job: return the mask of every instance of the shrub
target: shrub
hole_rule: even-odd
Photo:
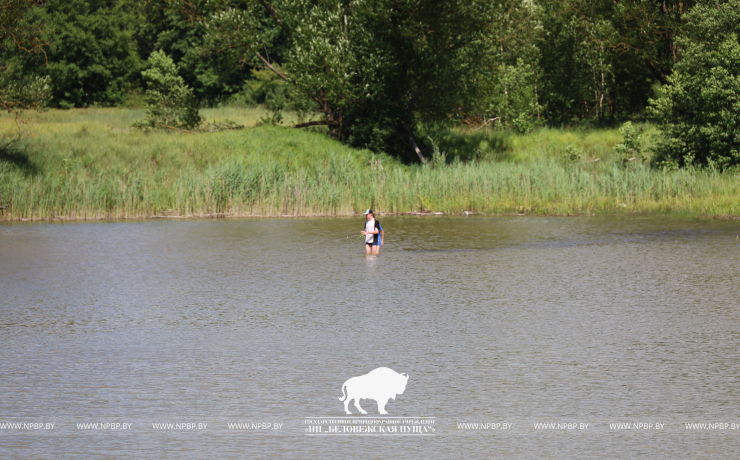
[[[582,149],[577,148],[569,143],[565,149],[563,153],[563,158],[570,163],[577,163],[583,160],[583,153]]]
[[[134,126],[140,128],[166,128],[191,129],[201,124],[202,120],[199,114],[198,104],[193,95],[192,89],[186,85],[182,77],[178,76],[177,67],[171,58],[161,51],[154,51],[148,59],[149,68],[141,73],[147,84],[146,96],[147,116],[145,120],[135,122]]]
[[[642,159],[641,144],[641,136],[640,131],[629,121],[622,125],[618,132],[623,136],[623,141],[615,146],[613,150],[620,156],[625,164],[631,161]]]

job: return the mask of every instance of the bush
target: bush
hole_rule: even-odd
[[[740,28],[740,0],[731,0],[715,5],[698,5],[687,14],[687,34],[677,40],[682,56],[665,90],[665,97],[651,101],[650,111],[663,131],[663,136],[655,148],[655,160],[658,165],[671,168],[677,165],[683,167],[695,165],[723,169],[740,164],[740,65],[740,44],[737,39]]]
[[[642,159],[641,136],[640,132],[632,123],[628,121],[619,129],[619,133],[623,136],[623,141],[619,144],[615,146],[613,150],[621,157],[623,162],[626,164],[631,161]]]
[[[252,79],[246,81],[243,90],[245,103],[255,106],[263,103],[267,109],[274,111],[284,110],[286,107],[286,101],[288,97],[288,88],[285,82],[269,70],[251,70]]]
[[[178,76],[177,67],[171,58],[161,51],[154,51],[148,59],[149,68],[141,73],[148,86],[146,92],[147,116],[145,120],[135,122],[134,126],[140,128],[168,128],[191,129],[201,124],[202,120],[199,114],[198,104],[193,95],[192,89],[186,85],[182,77]]]
[[[570,144],[568,144],[563,152],[563,156],[565,160],[572,164],[580,163],[583,159],[583,153],[582,149],[580,149]]]

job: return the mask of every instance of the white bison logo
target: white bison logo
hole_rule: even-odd
[[[350,401],[354,399],[354,404],[361,414],[368,414],[360,405],[360,399],[372,399],[376,401],[378,406],[378,410],[380,414],[388,414],[385,410],[385,406],[390,399],[394,399],[405,391],[406,386],[409,376],[404,373],[400,374],[386,367],[380,367],[364,375],[348,379],[342,386],[342,390],[343,396],[338,399],[344,402],[344,406],[346,414],[351,414],[349,407]]]

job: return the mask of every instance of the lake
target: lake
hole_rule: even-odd
[[[447,217],[379,216],[387,237],[379,257],[364,256],[363,218],[329,218],[0,224],[0,449],[4,458],[349,458],[363,455],[372,458],[732,458],[740,455],[740,221],[650,217]],[[393,369],[385,380],[359,379],[345,388],[360,396],[364,415],[351,403],[348,416],[341,401],[344,382],[382,367]],[[382,416],[367,389],[389,388],[407,374],[406,388],[386,405]]]

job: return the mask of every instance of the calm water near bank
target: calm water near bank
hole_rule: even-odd
[[[378,258],[364,256],[361,218],[156,221],[0,225],[0,450],[3,458],[346,458],[363,454],[371,458],[732,458],[740,455],[740,222],[680,218],[380,217],[387,241]],[[405,392],[387,404],[388,416],[430,421],[434,432],[332,433],[315,420],[380,420],[374,400],[361,400],[369,415],[343,418],[342,383],[382,366],[410,375]]]

